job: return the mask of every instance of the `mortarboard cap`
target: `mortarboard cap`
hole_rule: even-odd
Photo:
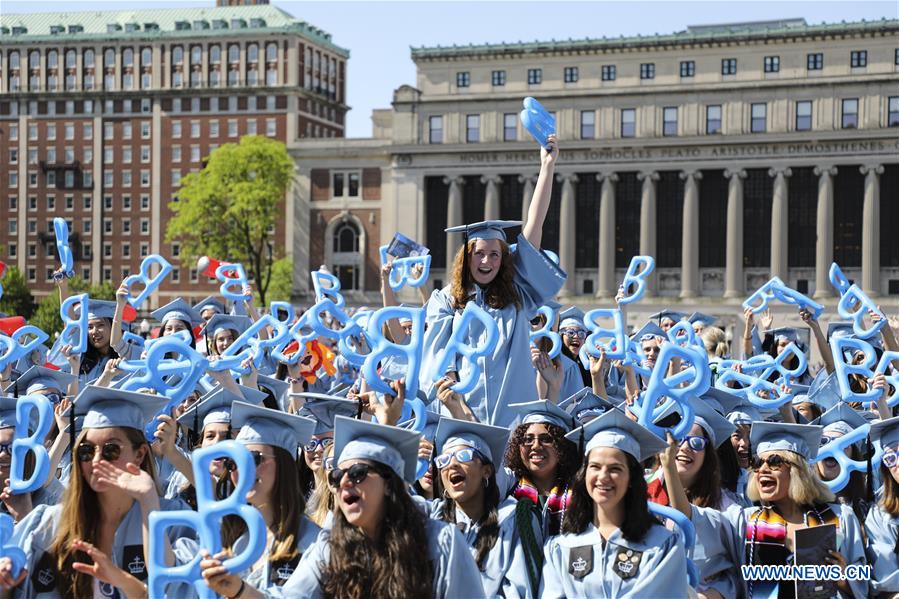
[[[234,402],[241,401],[256,405],[260,404],[265,395],[257,391],[246,387],[241,387],[242,395],[237,395],[229,390],[222,387],[218,387],[190,407],[177,420],[189,429],[199,434],[208,424],[217,423],[223,423],[230,424],[232,419],[231,409]]]
[[[259,374],[257,377],[257,387],[268,390],[272,395],[280,408],[286,412],[287,402],[287,392],[290,384],[285,381],[272,377]]]
[[[248,329],[252,325],[252,321],[249,317],[243,316],[236,316],[217,313],[208,322],[203,332],[209,337],[213,337],[218,333],[225,330],[230,330],[235,331],[238,336]]]
[[[508,407],[518,414],[519,425],[539,423],[552,424],[563,428],[566,432],[571,430],[575,425],[573,417],[567,412],[552,402],[545,400],[539,400],[537,401],[514,404],[510,404]]]
[[[464,445],[475,449],[492,464],[497,467],[502,465],[503,457],[510,433],[508,428],[488,425],[475,422],[458,420],[449,418],[442,418],[437,426],[435,446],[439,452],[444,452],[447,448],[459,445]]]
[[[572,328],[585,329],[584,320],[585,313],[581,309],[576,306],[571,306],[561,311],[559,315],[560,321],[559,328]]]
[[[750,433],[751,444],[757,456],[772,451],[789,451],[802,456],[808,461],[812,461],[817,455],[823,430],[821,426],[802,424],[761,422],[754,424]]]
[[[320,435],[333,431],[336,416],[340,415],[350,418],[355,418],[359,410],[359,401],[351,400],[318,393],[301,393],[297,395],[306,400],[299,412],[300,415],[313,418],[316,424],[313,434]]]
[[[613,404],[593,393],[590,388],[585,387],[568,398],[559,403],[558,407],[564,410],[582,424],[587,422],[601,415],[607,411],[614,408]]]
[[[78,378],[71,374],[37,365],[35,365],[30,368],[15,381],[14,386],[15,392],[19,395],[24,395],[47,389],[54,389],[60,391],[62,395],[66,395],[69,383],[70,383]]]
[[[650,320],[656,322],[659,326],[663,320],[671,320],[676,323],[684,319],[687,315],[684,313],[668,309],[666,309],[650,316]]]
[[[735,425],[722,416],[707,402],[698,398],[690,397],[689,401],[694,410],[695,417],[694,424],[701,426],[706,432],[715,448],[719,447],[724,441],[728,440],[735,429]]]
[[[882,420],[872,424],[869,434],[873,444],[879,442],[882,448],[890,447],[895,448],[899,443],[899,417],[894,417],[886,420]]]
[[[152,317],[159,321],[163,326],[168,320],[177,319],[188,323],[191,328],[204,322],[198,313],[181,298],[178,298],[151,313]]]
[[[292,457],[296,458],[298,448],[306,444],[312,436],[315,425],[315,421],[309,418],[302,417],[236,400],[232,406],[232,428],[241,428],[235,440],[245,445],[250,444],[263,444],[281,448],[287,451]]]
[[[582,427],[567,434],[566,438],[576,443],[583,437],[586,441],[584,455],[588,455],[592,449],[600,447],[617,449],[630,455],[640,462],[666,449],[667,444],[647,429],[632,420],[619,410],[613,409],[594,419]]]
[[[103,318],[113,319],[115,314],[116,304],[114,301],[91,299],[89,297],[88,306],[88,320]],[[80,312],[80,305],[76,305],[75,310],[76,312]]]
[[[695,312],[689,316],[688,321],[691,323],[699,323],[705,327],[714,325],[718,321],[719,317],[706,314],[699,312]]]
[[[434,444],[436,437],[436,429],[442,417],[439,413],[429,410],[425,410],[426,424],[423,432],[422,433],[423,438]],[[416,419],[412,418],[397,425],[397,426],[411,430]]]
[[[213,310],[217,314],[225,314],[225,304],[215,296],[208,296],[193,306],[193,309],[198,313],[202,315],[202,312],[209,310]]]
[[[646,338],[652,336],[656,337],[667,338],[666,332],[662,330],[659,325],[651,321],[647,321],[641,328],[631,335],[631,339],[639,343]]]
[[[775,343],[784,338],[789,342],[795,343],[802,351],[807,351],[808,347],[808,329],[801,330],[794,327],[780,327],[766,332],[766,335],[771,335]]]
[[[830,436],[832,432],[837,432],[843,435],[849,434],[853,430],[867,423],[867,421],[855,410],[845,403],[841,402],[824,412],[819,418],[817,418],[809,424],[824,426],[823,434]]]
[[[419,433],[401,428],[353,419],[338,415],[335,419],[334,440],[334,449],[335,463],[339,464],[352,459],[362,459],[374,461],[388,467],[409,485],[416,480],[419,444],[421,437]]]
[[[828,324],[827,334],[828,343],[832,338],[849,337],[855,339],[859,338],[854,333],[853,323],[844,321],[836,321]],[[878,350],[882,350],[882,341],[880,335],[875,335],[870,338],[861,340]]]
[[[725,418],[734,425],[752,425],[763,420],[763,418],[757,407],[746,400],[734,394],[728,393],[716,397],[722,406],[725,412]]]
[[[169,400],[163,396],[146,394],[88,385],[78,394],[73,403],[74,414],[83,417],[82,427],[95,429],[125,427],[141,430],[157,416],[165,407]]]
[[[468,240],[482,239],[485,240],[497,239],[503,241],[507,241],[504,229],[521,226],[522,221],[494,220],[489,220],[467,225],[456,226],[445,229],[445,233],[466,233]]]

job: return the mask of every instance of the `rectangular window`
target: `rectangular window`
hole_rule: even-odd
[[[171,157],[172,162],[180,162],[182,158],[181,157],[181,145],[173,145],[172,148],[172,159]]]
[[[83,123],[83,138],[87,140],[92,139],[93,135],[93,123]]]
[[[150,199],[149,195],[141,195],[140,200],[140,209],[144,211],[149,210],[150,206]]]
[[[724,76],[736,75],[737,71],[737,58],[728,58],[726,59],[722,59],[721,64],[721,74]]]
[[[132,147],[125,147],[121,149],[121,156],[123,164],[132,164]]]
[[[470,86],[470,72],[456,72],[456,83],[457,87],[462,88]]]
[[[780,71],[780,60],[779,56],[765,56],[764,59],[764,73],[776,73]]]
[[[73,123],[66,123],[64,126],[64,140],[74,140],[74,132],[75,128]]]
[[[438,144],[443,143],[443,119],[441,115],[429,116],[429,143],[434,144]]]
[[[125,234],[130,234],[131,232],[131,221],[128,219],[126,219],[122,221],[122,233]]]
[[[140,187],[150,187],[150,171],[146,170],[142,170],[140,174]]]
[[[635,137],[635,133],[636,109],[621,109],[621,138],[630,138]]]
[[[201,158],[200,151],[200,147],[196,145],[192,145],[190,149],[190,162],[199,162]]]
[[[272,118],[268,118],[266,121],[266,136],[273,137],[277,135],[277,123],[276,119]]]
[[[90,218],[85,218],[83,219],[82,220],[82,232],[86,234],[92,233],[91,232],[91,228],[92,222]]]
[[[542,68],[535,68],[533,69],[528,69],[527,76],[527,80],[529,85],[538,85],[542,83]]]
[[[504,86],[506,83],[506,70],[492,70],[491,81],[493,86]]]
[[[181,170],[171,170],[171,185],[175,187],[180,186],[181,180]]]
[[[140,126],[141,132],[141,139],[150,139],[151,135],[151,124],[148,122],[141,122]]]
[[[595,112],[591,110],[588,111],[581,111],[580,116],[580,139],[595,139]]]
[[[642,63],[640,66],[640,79],[643,80],[654,79],[655,75],[655,63]]]
[[[613,81],[616,79],[617,73],[616,65],[602,65],[601,70],[601,77],[602,81]]]
[[[247,126],[247,135],[257,135],[257,121],[254,119],[249,119],[245,121]]]
[[[479,142],[480,115],[467,115],[466,120],[466,143],[475,143]]]
[[[663,136],[677,136],[677,107],[665,107],[663,110]]]
[[[172,121],[172,138],[180,138],[182,134],[181,121]]]
[[[899,126],[899,96],[889,97],[888,104],[888,127],[894,127]]]
[[[563,75],[565,83],[573,83],[577,82],[579,78],[579,74],[578,67],[564,67]]]
[[[141,163],[149,163],[150,161],[151,150],[150,146],[140,146],[140,159]]]
[[[844,129],[858,128],[858,99],[842,99],[842,112],[841,127]]]
[[[47,127],[47,139],[50,140],[55,140],[56,138],[56,125],[54,124],[48,124]]]
[[[91,210],[92,208],[92,196],[88,195],[84,195],[82,199],[83,199],[83,210]]]
[[[209,133],[210,137],[217,137],[220,135],[219,128],[219,120],[209,120]]]
[[[722,110],[721,105],[708,105],[706,109],[706,133],[712,135],[721,133]]]
[[[767,107],[765,103],[755,103],[751,105],[751,133],[766,132],[766,119]]]
[[[237,120],[228,120],[228,137],[238,137],[238,124]]]
[[[695,61],[680,61],[680,78],[689,78],[695,76]]]
[[[859,50],[857,51],[851,51],[850,60],[850,66],[853,68],[863,68],[867,66],[867,50]]]
[[[332,173],[332,197],[344,197],[344,181],[345,177],[344,173],[340,172]]]
[[[131,196],[127,195],[123,195],[122,200],[122,206],[124,211],[130,211],[131,209],[132,204],[131,200]]]
[[[192,138],[200,138],[200,121],[191,121],[190,134]]]
[[[122,185],[129,188],[132,184],[132,175],[131,171],[122,171]]]
[[[132,138],[132,122],[124,122],[122,125],[123,139],[128,140]]]
[[[823,53],[808,53],[807,56],[807,70],[811,71],[814,70],[823,70]]]
[[[149,234],[150,230],[150,224],[149,219],[143,217],[140,221],[140,232],[143,236]]]
[[[517,133],[518,115],[515,113],[505,113],[503,119],[503,141],[517,141]]]
[[[139,247],[140,257],[143,258],[147,257],[149,254],[149,244],[145,243],[140,243]]]
[[[812,101],[796,101],[796,131],[804,131],[811,130],[812,126]]]

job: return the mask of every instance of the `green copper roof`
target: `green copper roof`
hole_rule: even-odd
[[[876,21],[843,22],[809,25],[802,19],[793,19],[744,23],[690,26],[687,30],[668,34],[645,35],[545,41],[475,44],[447,47],[411,47],[412,60],[458,58],[489,55],[502,56],[569,51],[600,51],[613,49],[717,42],[731,43],[757,39],[784,38],[866,32],[899,32],[899,19],[883,19]]]
[[[281,9],[271,5],[247,6],[78,12],[13,14],[0,14],[0,41],[5,44],[18,42],[29,43],[52,41],[116,41],[170,38],[192,38],[228,35],[257,35],[269,33],[296,33],[345,57],[349,57],[349,51],[334,44],[330,34],[294,17]]]

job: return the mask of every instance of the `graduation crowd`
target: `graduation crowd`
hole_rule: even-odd
[[[176,406],[134,363],[155,369],[172,356],[150,363],[147,348],[126,333],[127,285],[120,287],[116,301],[87,300],[87,348],[80,354],[62,343],[23,356],[0,373],[0,510],[16,524],[0,542],[0,595],[25,598],[152,597],[152,567],[186,565],[199,556],[198,582],[170,585],[167,596],[186,597],[211,592],[227,598],[280,597],[712,597],[803,597],[793,580],[746,580],[741,565],[794,565],[798,530],[832,525],[837,541],[820,559],[844,572],[854,566],[871,565],[870,580],[841,579],[818,588],[822,597],[890,597],[899,595],[899,420],[892,414],[894,363],[872,377],[850,373],[846,394],[831,346],[839,337],[859,338],[851,322],[821,329],[813,310],[797,305],[824,362],[817,371],[795,352],[811,352],[796,329],[773,328],[772,317],[746,309],[744,335],[730,344],[712,316],[662,311],[626,339],[628,358],[610,359],[614,343],[586,358],[581,350],[592,337],[583,310],[554,302],[567,276],[540,246],[558,147],[550,137],[526,220],[517,239],[507,241],[505,229],[520,223],[490,221],[450,230],[464,235],[448,285],[383,324],[382,335],[394,345],[421,343],[420,361],[395,352],[368,371],[350,358],[343,339],[315,334],[274,351],[269,347],[226,369],[214,365],[233,357],[227,349],[262,316],[250,300],[231,305],[216,295],[192,306],[179,298],[153,312],[161,339],[172,338],[203,357],[205,370]],[[240,481],[239,460],[224,457],[193,464],[195,453],[231,439],[248,451],[256,468],[251,490],[239,502],[259,511],[265,524],[264,553],[246,569],[234,572],[225,561],[254,543],[249,525],[235,515],[219,518],[220,552],[212,553],[197,531],[178,525],[151,539],[152,514],[198,509],[200,489],[212,486],[217,499],[228,498]],[[19,398],[37,395],[51,402],[54,419],[43,442],[51,461],[46,480],[33,492],[13,492],[11,480]],[[877,334],[860,341],[877,356],[899,349],[891,323],[882,323]],[[445,361],[443,349],[459,341],[490,351]],[[383,306],[398,306],[387,263],[382,270]],[[558,355],[547,338],[531,339],[532,332],[548,325],[562,340]],[[352,339],[354,353],[372,352],[374,343],[361,333]],[[865,350],[841,357],[853,365],[867,364]],[[9,546],[25,551],[23,568],[7,555]],[[163,380],[175,385],[186,373],[161,370]],[[320,320],[336,331],[346,324],[329,313]],[[482,320],[462,318],[471,304],[481,309]],[[736,375],[756,373],[763,382],[754,387]],[[28,477],[35,463],[17,454]],[[654,392],[660,381],[668,381],[668,393]],[[345,310],[355,318],[374,309]],[[692,375],[710,373],[696,387]],[[718,383],[726,371],[734,382]]]

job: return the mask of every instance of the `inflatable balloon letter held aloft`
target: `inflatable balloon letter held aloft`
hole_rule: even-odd
[[[850,474],[855,471],[862,472],[867,472],[868,465],[867,460],[856,460],[851,458],[846,454],[845,449],[867,438],[871,425],[866,423],[844,435],[830,441],[821,447],[812,462],[819,462],[827,458],[832,458],[837,461],[840,467],[840,473],[834,479],[822,482],[833,492],[837,493],[843,490],[849,482]],[[883,447],[877,442],[874,456],[871,460],[874,470],[878,469],[883,453]]]
[[[394,292],[401,290],[404,286],[419,287],[425,284],[428,280],[431,261],[431,254],[390,259],[388,252],[389,245],[382,245],[379,249],[382,266],[388,263],[392,265],[388,281],[391,288]],[[412,271],[416,266],[421,266],[422,270],[416,277]]]
[[[776,299],[783,303],[796,306],[807,310],[812,313],[815,320],[823,313],[824,307],[802,294],[786,286],[780,278],[775,276],[747,298],[742,305],[744,309],[751,309],[755,315],[766,310],[771,300]]]
[[[221,264],[216,270],[216,277],[222,284],[220,287],[220,293],[224,298],[234,302],[244,302],[252,300],[252,294],[245,294],[243,290],[249,284],[246,273],[242,265],[238,263],[230,263],[228,264]]]
[[[345,305],[345,300],[341,293],[341,284],[338,278],[332,274],[328,272],[317,270],[310,273],[312,280],[315,297],[316,302],[326,298],[331,299],[338,307],[343,308]]]
[[[531,135],[543,148],[548,149],[548,137],[556,133],[556,122],[554,117],[533,97],[526,97],[523,101],[523,109],[520,113],[520,120],[525,128]]]
[[[620,309],[593,309],[584,316],[584,325],[590,332],[581,348],[579,355],[584,368],[589,369],[590,365],[589,357],[599,358],[603,350],[609,360],[625,359],[628,339],[626,334],[624,320]],[[596,321],[601,318],[611,318],[613,322],[613,328],[609,329],[600,326]]]
[[[482,374],[478,359],[493,354],[499,339],[498,326],[491,316],[473,302],[468,302],[459,319],[454,322],[453,331],[446,346],[438,353],[435,370],[432,374],[432,378],[435,382],[445,376],[447,372],[456,371],[461,379],[451,387],[454,391],[463,395],[474,390]],[[469,346],[465,340],[471,337],[482,338],[482,342],[474,347]],[[457,358],[462,358],[467,365],[467,369],[462,365],[457,365]],[[476,334],[471,335],[470,329],[479,325],[480,329],[475,328]]]
[[[649,256],[633,256],[630,263],[622,283],[625,295],[623,298],[618,301],[618,305],[626,305],[640,300],[644,295],[646,288],[646,279],[653,273],[655,266],[655,262],[653,257]]]
[[[54,230],[57,248],[63,274],[67,278],[74,276],[73,263],[73,254],[69,246],[69,230],[67,220],[58,217],[53,219]]]
[[[15,437],[12,443],[10,474],[9,480],[12,493],[17,495],[36,491],[45,484],[50,473],[50,460],[47,449],[43,443],[54,421],[53,409],[49,400],[44,395],[35,394],[20,397],[16,405],[16,418]],[[34,468],[30,477],[25,479],[26,457],[30,451],[34,457]],[[38,417],[37,425],[34,431],[30,431],[31,411],[37,411]]]
[[[150,597],[166,597],[166,586],[173,583],[191,583],[201,599],[213,599],[217,596],[203,580],[200,569],[200,552],[190,561],[180,566],[168,566],[165,557],[165,544],[158,541],[165,538],[167,528],[178,526],[187,526],[198,531],[200,549],[215,555],[222,551],[221,524],[226,516],[239,516],[246,525],[244,551],[222,562],[225,569],[231,574],[249,570],[266,550],[267,529],[262,514],[254,507],[246,503],[246,497],[255,483],[255,464],[249,451],[236,441],[228,440],[193,452],[192,463],[196,488],[197,510],[154,511],[149,515],[150,547],[146,566],[149,573],[148,592]],[[209,471],[212,461],[223,457],[228,458],[235,464],[238,477],[234,490],[226,499],[216,500],[214,483]]]
[[[549,306],[542,306],[537,310],[537,314],[543,315],[545,319],[544,325],[539,329],[530,332],[529,337],[531,345],[536,346],[536,342],[540,339],[545,338],[550,339],[552,345],[547,355],[551,359],[557,358],[561,351],[561,338],[559,334],[552,330],[556,317],[555,310]]]
[[[158,254],[153,254],[145,257],[140,266],[140,272],[129,276],[124,279],[122,283],[128,290],[130,296],[131,287],[136,283],[143,284],[144,287],[136,297],[129,297],[127,301],[132,307],[137,308],[141,304],[156,290],[166,277],[173,269],[172,265],[166,260]],[[159,271],[155,277],[150,277],[150,272],[153,265],[159,266]]]
[[[664,429],[655,424],[655,420],[661,416],[666,406],[659,401],[664,397],[677,402],[681,415],[681,420],[671,433],[676,439],[682,439],[689,432],[694,420],[694,412],[688,398],[700,396],[710,387],[711,373],[705,354],[694,347],[683,347],[665,342],[654,367],[645,393],[641,394],[638,422],[652,432],[661,438],[665,438]],[[684,362],[689,362],[692,366],[666,378],[670,363],[673,358],[679,358]],[[688,384],[682,387],[683,382]]]
[[[84,353],[87,349],[88,317],[88,294],[84,293],[68,297],[62,304],[60,308],[60,315],[63,322],[64,326],[59,338],[62,344],[71,345],[71,353],[76,354]],[[77,318],[73,319],[70,315],[70,311],[77,304],[81,308]]]

